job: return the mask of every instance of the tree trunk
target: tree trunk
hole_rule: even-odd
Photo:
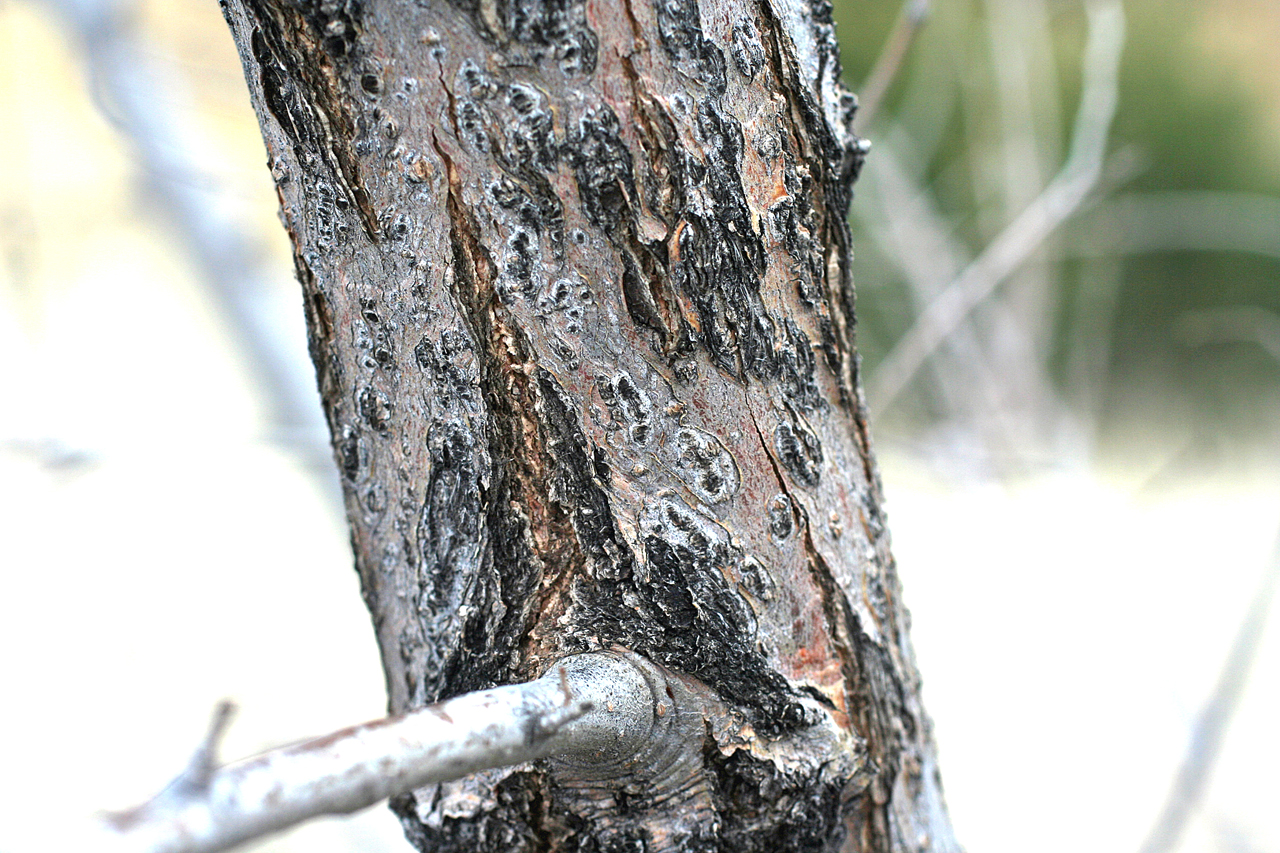
[[[842,89],[829,6],[822,0],[523,0],[223,0],[262,126],[304,293],[312,353],[343,482],[358,570],[378,634],[393,713],[470,690],[535,677],[565,654],[620,646],[654,663],[673,687],[668,718],[645,760],[602,770],[551,761],[418,791],[392,804],[420,851],[892,851],[953,849],[911,651],[858,384],[846,209],[863,148],[848,129],[854,99]]]

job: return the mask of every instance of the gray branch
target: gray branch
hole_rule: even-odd
[[[929,12],[930,0],[905,0],[897,19],[859,94],[859,110],[856,118],[858,127],[865,128],[872,124],[890,87],[897,77],[916,35],[922,27]]]
[[[613,764],[641,752],[655,730],[655,716],[660,713],[653,667],[630,655],[602,652],[566,658],[535,681],[466,694],[404,715],[371,722],[298,744],[283,747],[222,767],[216,767],[213,753],[230,708],[221,705],[209,735],[185,771],[157,797],[135,809],[104,815],[75,829],[71,838],[52,832],[49,850],[92,850],[101,853],[212,853],[279,831],[317,816],[350,813],[429,784],[451,780],[485,769],[515,765],[555,756],[580,764]]]
[[[1201,191],[1167,191],[1154,193],[1130,193],[1104,202],[1091,211],[1087,222],[1079,222],[1071,255],[1078,257],[1110,257],[1172,251],[1210,251],[1237,252],[1280,259],[1280,197],[1245,193]]]

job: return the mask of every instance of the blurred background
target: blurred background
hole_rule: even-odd
[[[860,348],[895,544],[957,835],[971,851],[1280,851],[1274,768],[1280,757],[1280,629],[1264,621],[1274,586],[1280,488],[1280,4],[1272,0],[907,0],[840,0],[836,5],[847,83],[863,100],[856,127],[874,144],[853,201]],[[383,714],[384,697],[373,637],[360,601],[305,348],[299,297],[264,153],[232,42],[212,0],[0,0],[0,528],[0,850],[76,815],[140,802],[182,769],[219,697],[240,703],[223,755],[232,757]],[[257,845],[266,851],[408,851],[389,812],[379,807],[345,821],[324,821]]]

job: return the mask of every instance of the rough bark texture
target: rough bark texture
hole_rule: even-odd
[[[840,88],[830,7],[816,0],[332,0],[223,0],[260,117],[305,297],[314,360],[345,488],[357,564],[381,648],[394,713],[462,692],[533,677],[563,655],[617,645],[638,653],[667,671],[675,710],[646,767],[611,773],[556,764],[518,768],[419,791],[393,804],[421,851],[891,851],[952,849],[884,520],[858,383],[846,210],[862,149],[847,128],[854,100]]]

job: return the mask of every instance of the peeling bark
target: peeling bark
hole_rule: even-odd
[[[854,99],[841,89],[830,10],[821,0],[628,0],[223,0],[266,140],[307,308],[311,347],[344,487],[362,590],[375,622],[394,714],[469,690],[535,677],[563,655],[617,646],[644,656],[675,685],[669,738],[625,774],[591,779],[564,763],[525,766],[421,790],[392,804],[420,851],[889,851],[953,849],[888,539],[858,380],[846,207],[864,148],[848,129]]]

